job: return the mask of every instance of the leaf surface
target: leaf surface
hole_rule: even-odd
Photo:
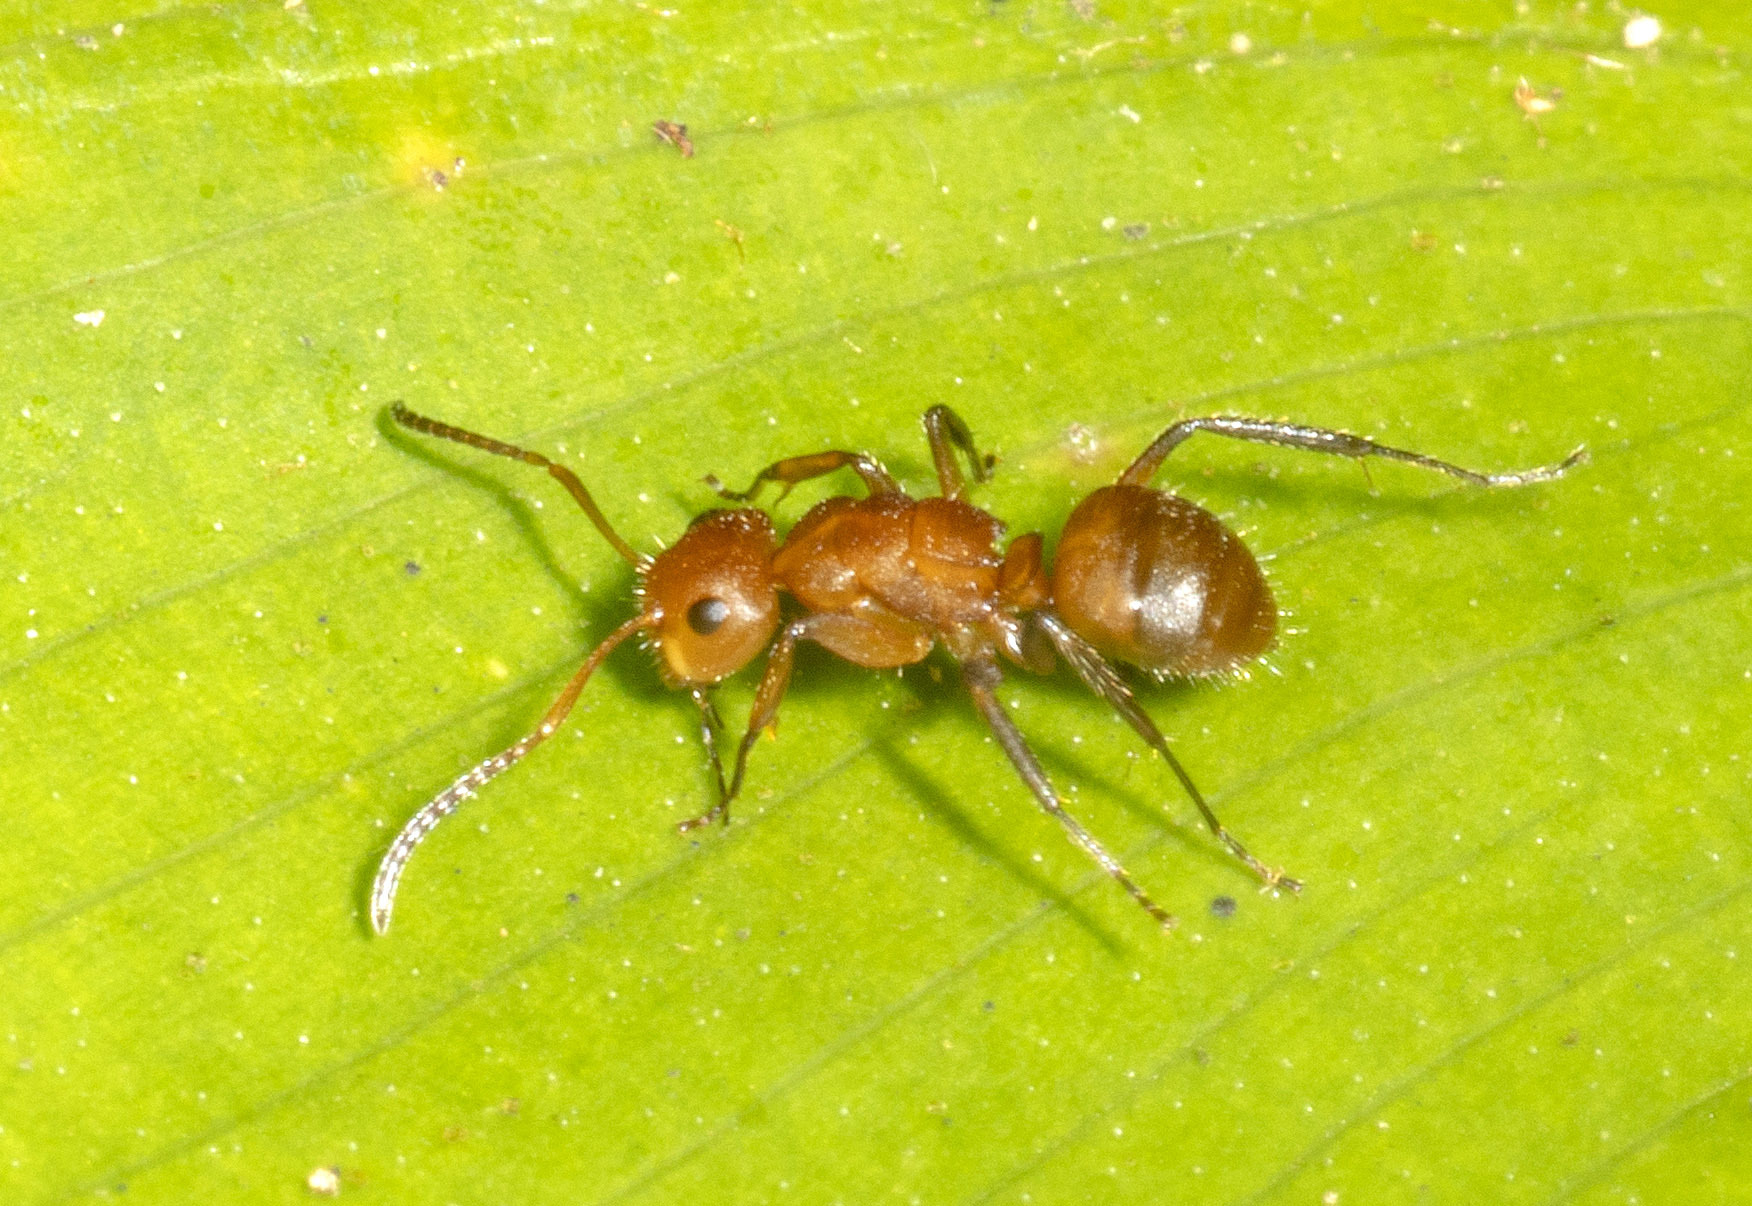
[[[1508,1202],[1731,1201],[1747,1179],[1752,914],[1747,364],[1752,363],[1752,111],[1745,100],[1752,29],[1738,5],[1669,6],[1653,47],[1624,46],[1625,14],[1559,5],[1405,5],[835,4],[722,12],[588,4],[304,4],[207,7],[88,2],[0,14],[0,211],[9,232],[0,455],[0,728],[11,835],[0,895],[0,1181],[7,1201],[300,1201],[323,1168],[357,1201]],[[1492,471],[1553,462],[1584,442],[1592,459],[1559,483],[1482,493],[1424,473],[1196,437],[1159,479],[1231,520],[1264,557],[1291,632],[1247,683],[1143,686],[1141,696],[1230,827],[1309,884],[1300,900],[1263,895],[1206,833],[1164,769],[1065,674],[1004,689],[1070,806],[1182,920],[1166,938],[1037,811],[941,665],[879,676],[806,651],[775,742],[761,742],[735,824],[681,840],[672,826],[709,802],[693,709],[631,648],[610,660],[561,734],[440,829],[412,861],[390,937],[370,937],[363,896],[391,833],[451,777],[528,730],[590,646],[629,613],[632,574],[539,472],[395,430],[392,401],[565,459],[632,543],[653,550],[714,501],[702,474],[739,482],[780,455],[869,448],[918,491],[931,483],[918,414],[947,401],[1002,460],[977,499],[1020,531],[1048,532],[1174,418],[1223,411],[1339,427]],[[776,510],[791,522],[839,481],[803,488]],[[687,124],[693,156],[652,136],[657,119]],[[734,727],[753,694],[748,674],[722,692]]]

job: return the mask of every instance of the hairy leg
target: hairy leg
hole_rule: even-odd
[[[1334,430],[1282,422],[1227,416],[1187,419],[1168,427],[1118,479],[1120,485],[1145,485],[1173,449],[1200,430],[1247,442],[1264,443],[1362,460],[1370,457],[1402,461],[1456,477],[1476,485],[1513,487],[1556,478],[1587,456],[1584,448],[1578,448],[1557,465],[1516,472],[1484,474],[1421,453],[1384,445],[1368,439]]]
[[[1098,652],[1057,617],[1048,613],[1037,613],[1039,622],[1061,655],[1072,667],[1087,687],[1107,703],[1154,749],[1164,758],[1188,795],[1196,805],[1212,833],[1268,886],[1299,891],[1302,885],[1298,880],[1286,876],[1281,869],[1269,867],[1254,856],[1221,823],[1179,761],[1171,751],[1159,730],[1139,704],[1122,678]]]
[[[1138,886],[1118,860],[1063,807],[1045,774],[1021,733],[996,697],[995,688],[1001,681],[1001,671],[995,662],[988,659],[968,662],[963,667],[963,678],[976,706],[992,730],[1000,745],[1043,809],[1061,824],[1069,838],[1128,892],[1137,903],[1166,929],[1174,928],[1175,919]]]

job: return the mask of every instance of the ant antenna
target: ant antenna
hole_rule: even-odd
[[[563,485],[609,543],[620,556],[636,568],[644,567],[650,559],[637,552],[618,535],[575,473],[537,453],[426,417],[410,410],[397,400],[390,407],[390,415],[398,424],[415,431],[456,442],[543,468]]]
[[[538,727],[507,749],[473,767],[419,810],[404,826],[387,851],[376,874],[370,896],[371,923],[377,935],[387,934],[401,874],[416,848],[441,820],[476,795],[480,788],[526,756],[559,728],[573,707],[581,691],[598,665],[625,639],[650,625],[649,618],[641,613],[620,626],[595,648],[544,716]]]

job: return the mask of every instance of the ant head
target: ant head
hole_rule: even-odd
[[[771,565],[777,543],[771,521],[765,513],[756,509],[714,510],[698,516],[675,544],[656,556],[641,573],[640,596],[661,672],[671,685],[702,685],[714,683],[743,668],[765,648],[779,622],[778,596]]]

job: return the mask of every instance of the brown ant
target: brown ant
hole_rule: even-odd
[[[536,453],[416,414],[397,402],[389,413],[403,427],[539,466],[558,479],[638,578],[639,611],[596,646],[532,733],[468,771],[416,813],[391,844],[375,877],[369,904],[374,930],[387,932],[400,876],[412,852],[441,819],[558,730],[592,673],[613,649],[637,633],[645,636],[667,685],[688,690],[701,712],[703,741],[717,781],[717,801],[708,812],[678,826],[682,832],[728,818],[757,736],[773,724],[792,674],[796,644],[807,639],[862,667],[891,668],[919,663],[940,643],[956,661],[972,701],[1037,801],[1081,848],[1167,929],[1175,920],[1138,886],[1114,856],[1067,811],[998,696],[1001,657],[1038,674],[1050,673],[1060,657],[1163,758],[1216,837],[1268,886],[1299,891],[1301,884],[1255,858],[1220,822],[1112,663],[1129,663],[1159,677],[1209,677],[1234,672],[1264,652],[1275,636],[1279,614],[1263,574],[1240,538],[1206,509],[1147,484],[1171,451],[1196,432],[1347,457],[1397,459],[1484,486],[1517,486],[1556,478],[1586,455],[1579,448],[1557,466],[1489,475],[1345,433],[1283,422],[1224,416],[1183,420],[1168,427],[1117,479],[1080,502],[1067,519],[1049,572],[1040,533],[1025,533],[999,552],[1003,523],[962,499],[966,484],[957,453],[965,457],[975,481],[986,481],[995,459],[979,455],[966,423],[947,406],[934,406],[922,416],[941,495],[915,500],[868,454],[832,450],[779,460],[761,471],[747,490],[735,493],[706,478],[727,501],[749,503],[771,482],[784,494],[797,484],[849,467],[863,482],[866,496],[834,496],[814,506],[780,541],[768,513],[753,507],[711,510],[697,517],[675,544],[651,558],[620,538],[574,472]],[[765,668],[728,781],[719,758],[712,689],[766,650]],[[793,598],[801,614],[785,619],[780,593]]]

